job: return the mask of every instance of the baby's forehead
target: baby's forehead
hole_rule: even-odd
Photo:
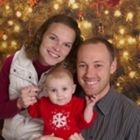
[[[66,73],[60,73],[57,75],[52,75],[54,74],[48,75],[48,78],[47,76],[46,80],[48,83],[52,81],[61,81],[59,82],[64,81],[73,81],[73,77],[72,79],[71,76],[70,76]],[[54,82],[54,84],[55,84],[55,83]]]

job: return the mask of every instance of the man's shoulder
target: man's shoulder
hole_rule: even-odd
[[[140,118],[140,107],[133,101],[129,98],[122,94],[120,94],[118,98],[120,106],[122,109],[122,111],[123,109],[126,114],[127,114],[131,113],[132,115],[132,117],[135,117],[133,116],[138,117]]]

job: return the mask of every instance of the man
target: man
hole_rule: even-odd
[[[70,140],[140,140],[140,108],[134,103],[129,99],[122,94],[118,94],[115,90],[111,85],[111,76],[116,70],[117,65],[115,48],[106,40],[99,38],[93,38],[87,40],[80,46],[77,57],[77,70],[78,80],[86,95],[91,97],[95,94],[98,98],[98,102],[96,103],[97,119],[91,127],[87,129],[83,130],[82,135],[79,135],[76,133],[70,137]]]

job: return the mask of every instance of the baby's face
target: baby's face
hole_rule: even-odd
[[[71,79],[67,76],[63,76],[65,77],[53,78],[52,76],[51,80],[50,78],[46,84],[46,88],[47,94],[50,99],[52,103],[59,105],[64,105],[70,102],[71,99],[73,94],[75,91],[75,85]]]

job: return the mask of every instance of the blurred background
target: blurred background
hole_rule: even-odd
[[[65,13],[73,17],[77,20],[82,33],[83,38],[86,38],[98,35],[107,38],[110,42],[114,44],[118,50],[119,58],[119,66],[116,75],[115,80],[115,84],[118,90],[123,92],[127,96],[133,100],[140,106],[140,0],[0,0],[0,69],[6,57],[12,54],[22,46],[26,40],[30,39],[34,35],[36,31],[45,19],[52,15],[59,13]]]

